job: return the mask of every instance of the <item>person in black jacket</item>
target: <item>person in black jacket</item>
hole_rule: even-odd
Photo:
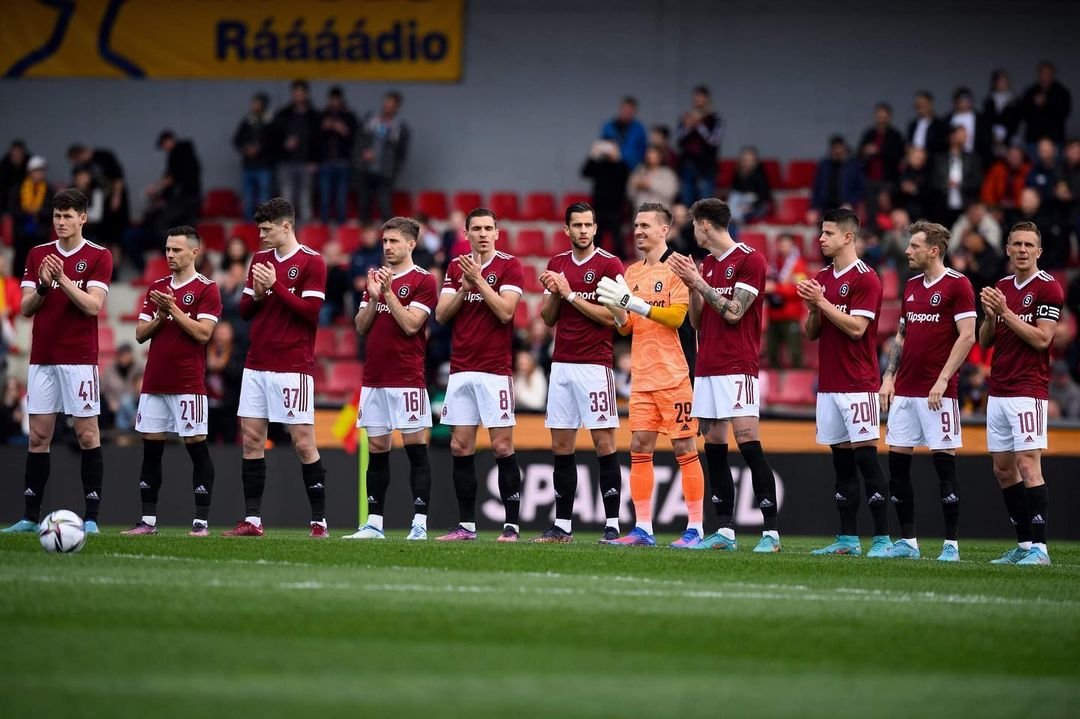
[[[30,154],[25,142],[17,139],[11,142],[8,151],[0,161],[0,215],[5,214],[12,211],[11,203],[12,191],[21,185],[27,173],[26,169]]]
[[[917,148],[926,150],[930,156],[943,152],[948,149],[949,135],[949,124],[935,115],[933,105],[933,97],[931,93],[925,90],[920,90],[915,94],[914,107],[917,116],[909,123],[907,137],[908,143]]]
[[[1055,66],[1046,60],[1037,65],[1037,81],[1026,90],[1019,103],[1020,117],[1024,124],[1024,138],[1027,145],[1032,145],[1045,136],[1059,146],[1064,142],[1066,122],[1071,112],[1071,94],[1056,78]]]
[[[319,127],[319,113],[311,106],[309,87],[305,80],[297,79],[291,85],[291,102],[277,113],[274,120],[274,139],[277,156],[278,190],[284,197],[292,202],[298,213],[296,218],[298,222],[313,220],[313,180],[316,168]]]
[[[273,119],[268,111],[269,99],[266,93],[260,92],[254,95],[251,101],[249,111],[241,120],[233,136],[232,142],[234,147],[242,155],[243,173],[242,193],[244,216],[249,221],[253,219],[255,207],[271,198],[273,163],[273,149],[271,145],[272,125]]]
[[[741,150],[728,199],[728,203],[732,213],[732,220],[738,224],[759,219],[768,214],[772,201],[772,190],[767,176],[760,162],[758,151],[754,146],[747,146]]]
[[[949,118],[949,127],[963,126],[968,133],[964,151],[972,152],[978,156],[984,168],[989,166],[993,160],[992,137],[991,128],[985,117],[976,111],[972,92],[966,87],[958,87],[953,93],[953,110]]]
[[[611,140],[598,140],[593,142],[589,155],[581,171],[582,176],[593,180],[592,204],[596,211],[597,232],[595,237],[597,246],[607,249],[619,257],[623,257],[623,236],[621,231],[623,215],[627,199],[626,193],[629,170],[622,160],[618,145]]]
[[[341,87],[335,86],[329,89],[327,106],[321,117],[318,139],[320,214],[323,223],[330,222],[330,205],[333,200],[335,213],[334,218],[338,224],[344,224],[346,217],[347,194],[349,188],[353,146],[358,127],[357,118],[346,106]]]
[[[130,223],[130,212],[127,186],[124,171],[114,152],[103,148],[91,148],[75,143],[68,148],[67,156],[72,166],[73,173],[81,167],[88,169],[91,175],[93,188],[100,189],[104,194],[105,200],[101,217],[97,227],[95,241],[112,246],[118,246]]]
[[[990,129],[994,157],[1003,157],[1017,130],[1020,121],[1018,102],[1012,91],[1010,78],[1006,70],[996,69],[991,76],[989,92],[983,103],[983,116]]]

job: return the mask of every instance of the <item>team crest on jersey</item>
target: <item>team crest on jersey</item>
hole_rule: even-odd
[[[848,283],[844,283],[840,288],[839,293],[841,297],[846,297],[849,293],[850,287]]]
[[[76,272],[81,273],[86,271],[87,267],[87,262],[84,260],[79,260],[76,264],[75,268]]]
[[[299,273],[299,269],[298,266],[291,266],[288,271],[288,277],[295,280]]]
[[[942,296],[940,292],[935,292],[930,299],[930,303],[932,306],[936,306],[940,304],[942,300]]]
[[[494,285],[497,280],[497,276],[494,272],[487,275],[486,280],[489,285]]]
[[[584,276],[584,281],[587,283],[592,283],[595,279],[595,274],[593,270],[588,270]]]
[[[733,278],[734,272],[735,270],[733,266],[727,266],[725,273],[725,277],[729,280]]]
[[[658,280],[655,284],[654,288],[654,292],[658,293],[662,291],[663,287],[663,282]]]
[[[195,296],[193,292],[189,292],[184,294],[182,299],[182,303],[188,305],[192,304],[194,302]]]
[[[407,297],[409,293],[409,286],[402,286],[398,291],[399,297],[403,298]]]
[[[1029,307],[1033,303],[1034,297],[1032,293],[1029,293],[1024,296],[1022,303],[1024,307]]]

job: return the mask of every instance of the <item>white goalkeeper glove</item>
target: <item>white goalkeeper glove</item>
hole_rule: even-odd
[[[619,275],[614,281],[608,277],[602,277],[597,286],[597,298],[606,306],[615,307],[647,317],[651,307],[648,303],[632,294],[623,276]]]

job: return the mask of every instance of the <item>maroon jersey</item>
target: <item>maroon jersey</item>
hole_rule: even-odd
[[[69,364],[96,365],[98,361],[98,316],[83,313],[54,282],[34,318],[30,360],[30,364]],[[40,265],[47,255],[57,255],[63,262],[65,275],[84,291],[96,286],[108,292],[113,266],[111,253],[107,249],[85,240],[74,250],[65,254],[57,240],[31,248],[27,258],[21,287],[35,288],[38,283]]]
[[[258,263],[270,263],[276,270],[276,286],[258,303],[260,307],[253,320],[250,331],[250,345],[245,364],[247,369],[278,372],[297,372],[310,375],[314,373],[314,346],[317,321],[308,321],[301,317],[276,296],[280,288],[302,299],[312,298],[325,299],[326,266],[321,254],[301,244],[293,253],[286,257],[280,257],[274,249],[257,252],[252,259],[252,266]],[[243,292],[254,297],[252,272],[250,268]]]
[[[988,388],[988,395],[1000,397],[1025,397],[1048,400],[1050,350],[1037,350],[1014,333],[999,317],[997,322]],[[1027,324],[1035,326],[1039,321],[1058,322],[1064,299],[1063,291],[1059,283],[1049,274],[1040,270],[1022,284],[1017,284],[1015,275],[1011,275],[997,282],[996,286],[1005,296],[1008,308]]]
[[[511,375],[511,351],[513,322],[502,323],[489,308],[480,293],[474,290],[469,292],[453,321],[450,373],[466,371],[483,372],[507,376]],[[481,275],[497,293],[509,290],[521,294],[524,277],[522,264],[516,257],[497,251],[489,261],[482,266]],[[462,271],[458,262],[451,262],[442,289],[443,294],[452,294],[461,290]]]
[[[599,325],[571,306],[565,304],[561,309],[555,329],[554,350],[551,361],[565,363],[596,364],[611,367],[613,359],[613,331],[610,327]],[[622,262],[613,255],[601,249],[596,249],[589,257],[580,262],[575,258],[572,251],[563,252],[551,258],[547,265],[547,270],[565,275],[571,291],[578,293],[575,302],[590,302],[596,304],[596,285],[603,276],[614,279],[623,273]]]
[[[706,304],[702,309],[699,332],[699,347],[695,372],[695,376],[742,375],[758,376],[763,311],[762,302],[758,297],[764,286],[769,265],[762,254],[741,243],[737,243],[720,257],[708,255],[701,265],[701,275],[711,287],[718,288],[722,296],[731,300],[737,287],[753,293],[755,299],[739,322],[731,324],[714,309]]]
[[[971,283],[963,274],[947,268],[944,273],[931,283],[927,283],[923,274],[908,279],[903,294],[901,317],[905,328],[905,337],[900,365],[895,380],[896,395],[908,397],[927,397],[946,363],[958,336],[956,323],[963,319],[976,317],[974,293]],[[954,374],[950,379],[944,396],[956,399],[958,376]]]
[[[206,394],[205,381],[206,347],[178,326],[170,315],[165,320],[151,339],[142,386],[142,394]],[[181,285],[175,285],[171,276],[154,281],[148,288],[139,316],[140,321],[152,321],[159,308],[150,298],[150,292],[154,291],[172,294],[177,307],[189,317],[196,320],[209,319],[216,323],[220,317],[222,306],[219,289],[215,283],[201,274],[196,274]]]
[[[366,341],[367,355],[363,383],[367,387],[426,387],[425,376],[425,354],[427,335],[426,326],[414,335],[408,336],[393,317],[385,301],[380,301]],[[391,288],[405,308],[419,308],[429,315],[433,312],[437,301],[437,290],[434,277],[424,269],[415,266],[393,277]],[[369,302],[369,293],[365,291],[359,308],[367,306]]]
[[[822,315],[820,324],[819,351],[821,359],[819,370],[818,391],[825,393],[844,393],[876,391],[881,387],[877,351],[877,326],[882,300],[881,284],[876,272],[860,260],[856,261],[837,274],[832,264],[817,273],[816,279],[824,288],[824,297],[844,314],[869,318],[869,324],[860,340],[853,340]]]

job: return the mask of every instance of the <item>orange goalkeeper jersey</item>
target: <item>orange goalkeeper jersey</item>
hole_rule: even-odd
[[[632,334],[631,369],[632,392],[660,390],[675,387],[687,380],[689,371],[677,330],[660,324],[648,318],[628,312],[630,334]],[[626,282],[633,294],[655,307],[689,306],[689,290],[685,285],[663,261],[654,265],[646,265],[643,260],[628,266],[625,273]]]

